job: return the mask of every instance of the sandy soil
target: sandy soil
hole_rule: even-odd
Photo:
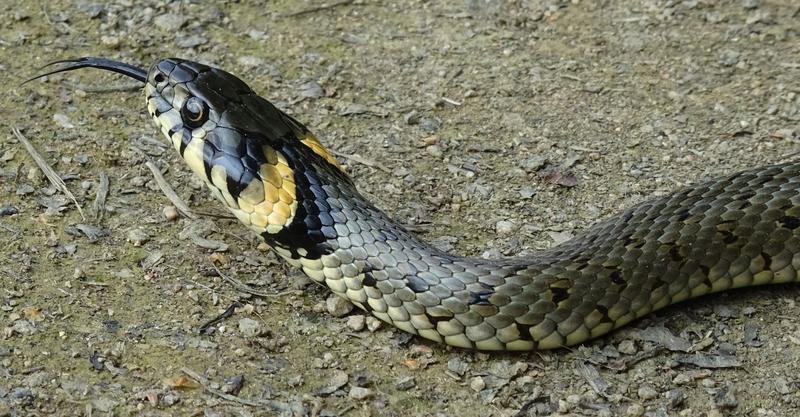
[[[794,0],[680,1],[379,1],[311,2],[231,2],[219,5],[119,0],[108,6],[77,0],[47,6],[31,1],[0,4],[0,74],[4,87],[0,152],[0,415],[277,415],[350,416],[721,415],[794,416],[800,403],[800,289],[796,286],[747,289],[670,307],[599,340],[572,349],[524,354],[479,354],[431,344],[368,320],[357,311],[339,318],[328,312],[328,293],[277,260],[250,232],[232,220],[205,215],[201,220],[168,219],[169,204],[144,163],[152,159],[195,212],[223,214],[173,151],[165,147],[145,112],[142,96],[129,81],[109,73],[76,72],[19,87],[19,82],[49,60],[88,55],[108,57],[144,66],[169,55],[209,62],[241,76],[262,94],[304,122],[340,157],[362,191],[397,219],[436,244],[462,254],[489,257],[522,256],[554,244],[627,206],[710,177],[793,157],[800,145],[800,6]],[[86,215],[50,185],[10,130],[16,125],[63,178]],[[203,335],[197,329],[238,299],[245,306]],[[247,295],[219,276],[213,264],[224,274],[271,296]],[[104,175],[110,180],[104,209],[92,209]]]

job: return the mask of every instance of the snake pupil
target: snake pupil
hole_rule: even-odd
[[[192,128],[200,127],[208,118],[207,106],[205,102],[196,97],[189,97],[186,101],[181,109],[181,115],[184,121],[184,124]]]

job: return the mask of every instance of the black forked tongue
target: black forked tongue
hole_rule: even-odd
[[[22,84],[53,74],[84,68],[96,68],[110,71],[122,74],[130,77],[142,82],[146,82],[147,72],[144,70],[135,66],[124,63],[103,58],[91,57],[83,57],[81,58],[53,61],[39,68],[42,69],[55,65],[62,65],[54,70],[38,75],[26,80]]]

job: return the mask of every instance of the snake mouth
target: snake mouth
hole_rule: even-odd
[[[79,58],[54,61],[46,64],[39,69],[43,69],[55,65],[61,65],[61,67],[25,80],[22,84],[47,76],[62,72],[70,71],[83,68],[95,68],[114,72],[128,76],[144,83],[147,78],[147,71],[138,67],[118,61],[95,57],[82,57]]]

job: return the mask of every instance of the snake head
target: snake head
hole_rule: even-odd
[[[183,138],[203,135],[218,127],[246,132],[258,132],[263,139],[273,143],[302,139],[310,134],[304,126],[255,93],[244,81],[226,71],[196,62],[175,58],[168,58],[157,61],[148,71],[130,64],[98,57],[84,57],[57,61],[46,64],[43,68],[54,66],[59,67],[26,80],[22,84],[53,74],[84,68],[95,68],[123,74],[145,84],[144,88],[149,113],[162,132],[175,143],[174,135],[180,132]]]
[[[207,184],[215,196],[244,223],[260,233],[275,235],[292,225],[300,199],[305,197],[312,206],[316,193],[298,197],[297,181],[302,181],[307,187],[328,183],[350,188],[353,183],[340,168],[336,160],[303,125],[254,92],[246,83],[230,73],[201,63],[175,58],[160,59],[146,71],[134,66],[101,58],[88,57],[55,62],[62,67],[33,78],[83,68],[96,68],[120,73],[143,82],[147,108],[153,120],[195,174]],[[296,224],[304,224],[302,218]]]

